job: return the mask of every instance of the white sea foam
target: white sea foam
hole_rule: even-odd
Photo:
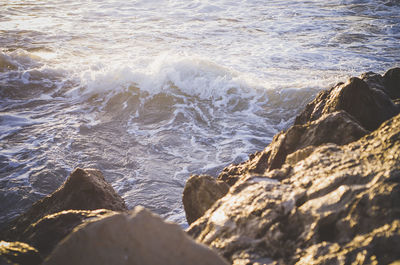
[[[27,69],[35,67],[41,65],[40,61],[40,57],[33,54],[22,49],[17,49],[17,50],[10,52],[6,52],[0,51],[0,67],[3,71],[7,71],[21,69]]]
[[[12,216],[11,208],[23,209],[33,201],[32,196],[47,194],[59,186],[74,166],[99,168],[131,207],[140,204],[180,223],[185,223],[180,201],[183,185],[189,175],[203,173],[217,175],[224,166],[245,160],[248,154],[265,147],[275,133],[290,126],[296,113],[310,100],[317,91],[365,71],[382,72],[390,67],[399,66],[400,6],[396,1],[369,0],[365,1],[240,1],[222,0],[182,1],[143,0],[133,1],[69,1],[57,0],[46,3],[22,0],[0,3],[1,14],[0,21],[0,110],[2,146],[0,160],[1,190],[0,216]]]
[[[235,94],[240,95],[245,98],[254,97],[257,89],[260,90],[266,89],[260,85],[264,82],[248,75],[242,74],[201,57],[176,54],[162,53],[151,61],[146,67],[124,66],[118,66],[106,67],[100,64],[80,74],[80,82],[83,94],[103,93],[108,91],[119,92],[123,91],[132,86],[137,86],[141,90],[153,95],[160,93],[173,94],[177,92],[189,96],[194,96],[204,100],[220,100],[231,94]]]

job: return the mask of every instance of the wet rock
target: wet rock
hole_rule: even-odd
[[[232,185],[239,177],[248,173],[253,174],[262,174],[267,171],[280,168],[285,163],[287,156],[301,149],[312,146],[318,146],[325,143],[334,143],[340,145],[346,144],[357,140],[369,132],[363,129],[357,121],[344,111],[328,113],[317,120],[303,125],[297,125],[293,126],[286,131],[282,131],[274,137],[270,145],[268,145],[264,151],[255,154],[250,160],[238,165],[232,165],[224,169],[218,178]],[[296,153],[298,159],[302,156],[304,159],[305,151]]]
[[[305,124],[307,122],[319,119],[322,115],[336,111],[343,110],[352,116],[366,129],[371,131],[377,128],[385,121],[398,114],[399,112],[398,108],[393,103],[388,95],[380,89],[369,87],[366,82],[358,78],[352,77],[346,84],[339,84],[328,91],[324,91],[319,94],[315,100],[308,104],[303,112],[295,119],[295,125]]]
[[[0,264],[27,265],[37,265],[41,264],[42,260],[37,250],[29,245],[25,243],[19,242],[12,242],[0,241]]]
[[[100,208],[99,210],[69,210],[63,211],[53,214],[47,215],[29,226],[17,239],[28,243],[36,248],[44,258],[48,255],[57,244],[60,241],[69,234],[71,233],[74,228],[86,222],[91,222],[97,220],[116,214],[117,212]]]
[[[260,260],[282,264],[388,264],[400,259],[398,248],[400,236],[400,114],[384,123],[375,131],[354,142],[345,145],[327,144],[314,148],[305,158],[291,164],[284,164],[281,168],[259,174],[248,173],[240,178],[224,197],[219,200],[200,218],[191,224],[187,232],[198,241],[210,246],[234,264],[252,264]]]
[[[101,172],[94,169],[81,169],[79,168],[74,170],[65,182],[60,188],[50,195],[33,204],[29,210],[15,219],[11,224],[10,228],[3,233],[3,237],[15,242],[15,238],[19,238],[30,225],[35,223],[45,216],[67,210],[84,210],[107,209],[117,211],[125,211],[127,209],[123,200],[114,190],[111,185],[106,182]]]
[[[95,222],[91,222],[84,225],[72,233],[56,247],[49,257],[45,260],[44,265],[68,265],[72,264],[79,265],[86,265],[90,264],[103,265],[117,265],[121,264],[132,265],[172,264],[176,265],[197,264],[226,265],[227,263],[215,253],[203,245],[197,243],[188,237],[186,234],[178,225],[164,222],[160,217],[153,214],[147,210],[141,207],[136,207],[132,212],[113,215]]]
[[[193,222],[203,215],[216,201],[222,197],[227,193],[229,189],[229,185],[222,181],[218,181],[213,177],[205,175],[192,175],[187,181],[184,188],[182,202],[183,200],[184,209],[186,214],[186,218],[189,224]]]

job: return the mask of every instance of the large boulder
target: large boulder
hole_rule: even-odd
[[[217,251],[234,264],[273,263],[288,264],[388,264],[400,259],[398,248],[400,239],[400,114],[383,124],[375,131],[359,140],[346,145],[326,144],[312,149],[310,154],[296,163],[284,164],[281,168],[259,174],[249,174],[242,176],[223,198],[219,200],[200,218],[191,225],[187,232],[199,242],[206,244]]]
[[[206,175],[192,175],[187,181],[184,188],[183,195],[182,199],[187,221],[190,224],[196,220],[204,214],[216,201],[222,197],[227,193],[229,189],[229,185],[222,181],[217,180],[213,177]]]
[[[288,156],[296,152],[296,156],[290,156],[296,159],[305,157],[313,147],[328,143],[343,145],[358,139],[367,133],[376,129],[385,121],[400,113],[400,91],[400,68],[395,68],[388,71],[384,76],[371,72],[366,73],[357,78],[350,78],[347,83],[340,83],[328,90],[321,91],[313,101],[309,103],[301,113],[296,117],[294,125],[287,130],[275,135],[271,143],[261,152],[250,155],[249,160],[237,165],[233,164],[227,167],[219,174],[218,179],[232,185],[242,176],[248,174],[262,174],[267,171],[281,168]],[[305,152],[300,150],[306,148]]]
[[[38,250],[42,257],[46,257],[61,240],[72,232],[74,228],[86,222],[91,222],[119,213],[114,211],[103,209],[97,210],[67,210],[45,216],[25,229],[21,235],[19,235],[18,240],[22,240],[33,246]]]
[[[322,115],[336,111],[343,110],[351,115],[367,130],[374,130],[380,126],[383,122],[399,113],[398,109],[389,96],[384,92],[395,90],[385,85],[389,82],[381,79],[368,72],[364,77],[365,80],[355,77],[351,78],[345,83],[340,83],[334,87],[327,91],[323,91],[311,102],[307,105],[305,109],[295,120],[295,125],[306,124],[307,122],[319,119]],[[395,77],[388,78],[392,87],[396,86],[395,82],[397,81]],[[373,85],[369,86],[368,83]]]
[[[340,145],[346,144],[357,140],[368,133],[355,119],[344,111],[329,113],[324,115],[317,120],[301,125],[297,125],[293,126],[286,131],[282,131],[275,136],[272,141],[263,151],[251,156],[249,160],[238,165],[231,165],[224,169],[219,176],[218,179],[226,182],[231,185],[235,183],[239,177],[248,174],[262,174],[267,171],[280,168],[285,163],[287,156],[299,150],[312,146],[318,146],[327,143],[334,143]]]
[[[381,90],[389,96],[393,100],[400,99],[400,68],[394,68],[387,71],[383,76],[379,74],[372,72],[363,73],[360,77],[363,81],[367,83],[370,88]]]
[[[8,240],[13,241],[20,240],[27,241],[26,232],[35,230],[36,223],[40,224],[42,221],[49,220],[44,217],[52,214],[68,210],[86,210],[107,209],[115,211],[126,211],[127,209],[124,201],[114,190],[111,185],[106,182],[101,172],[94,169],[83,169],[77,168],[71,174],[62,186],[53,193],[33,204],[29,210],[18,217],[13,221],[8,229],[4,231],[2,236]],[[65,215],[63,221],[72,220],[70,227],[76,223],[75,220],[83,218],[80,212],[76,216],[71,219],[65,219]],[[58,238],[66,234],[63,232],[56,236],[50,235],[48,236]],[[53,228],[60,232],[63,229]],[[68,216],[74,215],[74,213],[70,213]],[[70,228],[65,227],[66,231]],[[49,217],[51,221],[53,217]],[[53,229],[49,227],[49,231]]]
[[[42,260],[37,250],[31,246],[25,243],[19,242],[12,242],[0,241],[0,264],[2,265],[11,264],[16,265],[14,264],[21,265],[37,265],[41,264]]]
[[[97,221],[88,223],[82,226],[59,243],[52,253],[45,261],[43,265],[87,265],[91,264],[102,265],[151,265],[155,264],[176,265],[196,264],[227,265],[226,261],[205,246],[197,243],[187,236],[185,232],[176,224],[166,223],[158,216],[141,207],[136,207],[132,212],[113,215]]]
[[[393,99],[397,99],[400,98],[400,68],[393,68],[386,72],[384,76],[383,75],[384,81],[384,82],[387,94]]]

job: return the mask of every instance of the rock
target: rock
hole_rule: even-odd
[[[239,180],[230,190],[228,194],[216,202],[213,206],[204,216],[200,218],[189,227],[188,232],[191,235],[198,241],[210,246],[216,250],[233,264],[253,264],[257,259],[268,258],[273,259],[275,255],[269,255],[269,251],[278,251],[283,252],[292,250],[281,244],[276,245],[272,248],[264,243],[262,238],[269,227],[281,223],[282,227],[286,225],[285,221],[282,217],[289,213],[294,206],[294,202],[295,198],[291,198],[292,187],[288,185],[279,185],[279,181],[257,176],[248,176],[247,178]],[[276,239],[272,244],[279,243]],[[290,201],[284,205],[283,201]],[[289,203],[292,199],[293,203]]]
[[[319,119],[322,115],[336,111],[343,110],[352,116],[366,129],[371,131],[377,128],[385,121],[398,114],[399,110],[394,104],[386,93],[379,89],[372,88],[364,81],[358,78],[352,77],[347,83],[337,85],[328,91],[324,91],[319,94],[315,100],[308,104],[303,112],[295,119],[295,125],[305,124],[307,122]]]
[[[229,189],[229,185],[222,181],[218,181],[213,177],[205,175],[192,175],[187,181],[184,188],[182,202],[183,200],[184,209],[186,214],[186,218],[189,224],[193,222],[203,215],[215,202],[222,197],[227,193]]]
[[[166,223],[158,216],[141,207],[136,207],[132,212],[116,214],[94,222],[87,223],[75,231],[67,237],[57,246],[49,257],[45,261],[42,265],[87,265],[91,264],[102,265],[118,265],[122,264],[131,265],[146,265],[161,264],[170,265],[203,264],[220,265],[227,264],[224,260],[205,246],[197,243],[188,237],[182,229],[176,224]]]
[[[396,99],[400,98],[400,68],[394,68],[387,71],[384,76],[384,82],[386,89],[387,93],[392,99]]]
[[[325,144],[315,148],[304,159],[292,164],[284,164],[281,168],[259,174],[248,173],[240,178],[224,197],[219,200],[201,217],[191,224],[187,232],[199,242],[204,243],[220,253],[233,264],[252,264],[260,261],[281,264],[388,264],[400,259],[398,248],[400,239],[400,114],[384,123],[375,131],[354,142],[341,146],[334,144]]]
[[[13,265],[13,263],[5,257],[1,255],[0,256],[0,265]]]
[[[127,210],[123,199],[113,190],[112,186],[105,181],[104,177],[100,171],[93,169],[84,169],[76,168],[65,182],[60,188],[50,195],[33,204],[29,210],[15,219],[11,224],[9,230],[3,232],[4,237],[10,240],[14,241],[21,236],[28,227],[48,215],[67,210],[84,210],[107,209],[115,211],[123,211]]]
[[[357,140],[369,132],[364,129],[348,114],[343,110],[338,112],[328,113],[317,120],[303,125],[297,125],[293,126],[286,131],[281,132],[275,136],[271,142],[264,151],[257,153],[248,161],[238,165],[232,165],[224,169],[218,178],[226,182],[232,186],[241,175],[252,174],[262,174],[267,171],[280,168],[285,162],[287,156],[301,149],[312,146],[318,146],[325,143],[334,143],[340,145],[346,144]],[[297,155],[297,160],[299,158],[300,151]],[[303,158],[305,153],[303,152]]]
[[[376,229],[367,234],[362,234],[357,236],[343,247],[336,243],[324,242],[316,244],[306,249],[305,253],[301,253],[302,256],[296,264],[302,264],[306,265],[313,264],[354,264],[354,261],[359,262],[356,264],[388,264],[392,262],[394,257],[399,257],[398,251],[398,247],[400,243],[400,224],[399,220],[397,220]]]
[[[69,234],[71,233],[74,228],[86,222],[90,222],[104,218],[118,213],[114,211],[103,209],[97,210],[68,210],[48,215],[42,218],[28,227],[18,238],[18,240],[23,240],[36,248],[44,258],[48,255],[57,244],[60,241]]]
[[[308,123],[308,122],[316,120],[323,115],[323,110],[327,100],[332,90],[336,87],[342,86],[345,83],[341,82],[334,87],[328,90],[324,90],[318,93],[318,94],[314,100],[308,103],[304,109],[295,119],[294,125],[300,125]]]
[[[399,110],[400,112],[400,99],[395,99],[397,100],[393,100],[394,103]]]
[[[304,148],[296,151],[290,154],[286,157],[285,164],[291,165],[295,165],[298,162],[308,157],[316,148],[315,146],[308,146]]]
[[[385,79],[379,74],[372,72],[366,72],[368,73],[363,73],[360,77],[360,79],[364,81],[369,87],[375,89],[380,90],[389,95],[389,91],[388,91],[386,86],[385,85]]]
[[[30,265],[37,265],[41,264],[42,260],[40,256],[38,251],[34,248],[25,243],[19,242],[12,242],[0,241],[0,264],[7,264]]]

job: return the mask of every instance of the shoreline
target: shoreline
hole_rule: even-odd
[[[400,68],[394,68],[381,75],[369,72],[320,92],[297,117],[293,126],[275,135],[271,143],[262,151],[250,155],[250,159],[240,164],[227,166],[216,179],[205,176],[191,176],[185,186],[183,201],[187,219],[190,225],[187,232],[196,242],[185,235],[183,240],[189,245],[181,256],[172,256],[171,264],[184,264],[183,255],[189,255],[195,263],[200,264],[199,253],[213,253],[209,264],[225,264],[224,258],[232,264],[321,264],[342,262],[339,257],[345,260],[345,264],[361,259],[363,263],[389,263],[400,259],[392,244],[400,242],[400,230],[398,197],[400,164],[400,134],[398,130],[400,122]],[[15,219],[8,228],[0,232],[0,239],[8,242],[21,241],[31,245],[32,255],[28,260],[17,258],[23,256],[6,251],[5,242],[1,246],[1,259],[19,264],[58,264],[69,256],[78,256],[85,251],[83,243],[111,240],[113,234],[82,236],[98,226],[118,233],[117,219],[127,220],[126,229],[142,217],[146,220],[138,229],[149,229],[148,234],[157,231],[157,226],[163,226],[163,220],[150,228],[144,225],[160,218],[139,209],[127,210],[125,203],[106,181],[100,171],[93,169],[76,169],[57,191],[37,202],[27,211]],[[125,264],[116,253],[118,248],[133,248],[122,241],[106,250],[116,264]],[[101,245],[78,264],[104,264],[93,254],[101,252]],[[183,233],[181,229],[171,228],[172,234],[159,232],[160,239]],[[144,258],[143,265],[155,262],[143,252],[137,252]],[[129,257],[137,255],[134,250],[128,249],[126,253]]]

